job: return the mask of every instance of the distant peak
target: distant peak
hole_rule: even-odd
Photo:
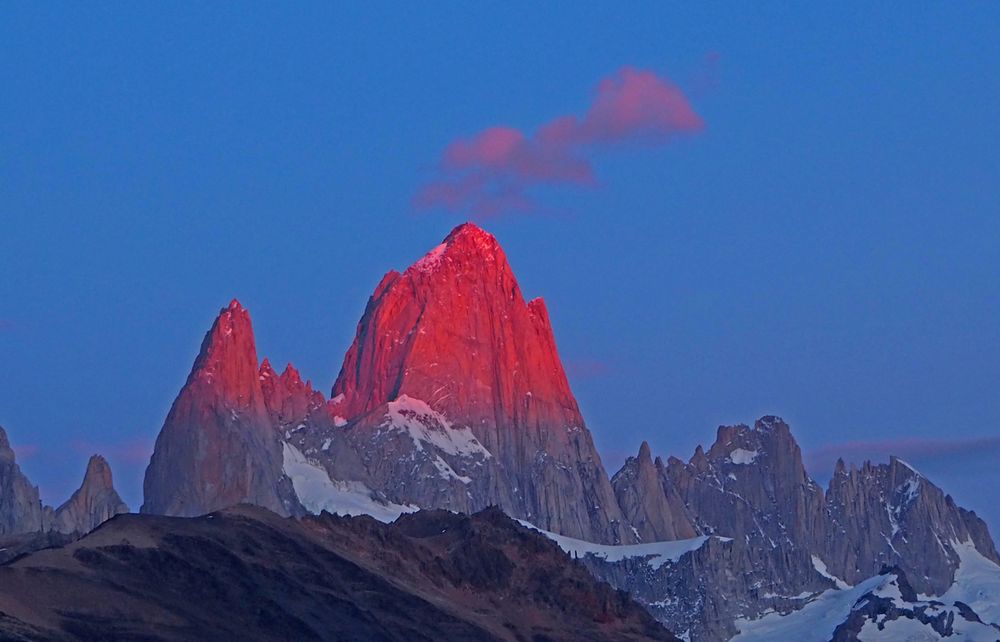
[[[238,300],[239,299],[233,298],[226,309],[233,311],[243,311],[245,310]]]
[[[300,373],[291,363],[287,363],[285,368],[281,376],[282,380],[288,384],[301,385],[302,381]]]
[[[644,440],[641,444],[639,449],[638,456],[640,460],[651,460],[651,451],[648,442]]]
[[[89,459],[84,478],[83,486],[88,487],[110,487],[113,485],[110,465],[104,457],[98,454],[94,454]]]

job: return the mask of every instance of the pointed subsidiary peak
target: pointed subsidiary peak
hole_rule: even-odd
[[[639,461],[651,461],[651,451],[648,442],[644,440],[641,444],[639,450],[638,455]]]
[[[113,480],[110,466],[104,457],[98,454],[93,454],[89,460],[82,487],[96,489],[113,488]]]
[[[305,385],[301,378],[299,371],[290,363],[287,363],[281,377],[287,387],[292,388],[301,388],[310,387]]]
[[[259,377],[262,381],[274,377],[278,375],[272,366],[268,358],[265,357],[262,362],[259,371]]]
[[[188,386],[201,391],[198,395],[227,399],[234,406],[244,407],[253,404],[259,388],[258,379],[265,371],[258,365],[254,335],[249,313],[235,300],[227,307],[222,309],[204,339],[188,380]]]
[[[101,456],[96,454],[90,457],[81,487],[63,504],[54,512],[53,523],[55,530],[66,533],[86,533],[117,514],[129,512],[128,506],[124,503],[114,488],[110,464]]]

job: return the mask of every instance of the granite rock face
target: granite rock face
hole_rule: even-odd
[[[472,224],[460,225],[437,247],[403,273],[388,272],[369,301],[332,392],[330,414],[349,423],[345,429],[368,468],[371,484],[397,502],[472,511],[494,505],[549,530],[596,541],[631,540],[602,464],[561,365],[546,307],[540,298],[526,302],[497,239]]]
[[[952,498],[899,458],[891,457],[889,463],[877,465],[866,462],[859,468],[853,466],[849,469],[840,460],[830,482],[826,503],[829,520],[828,537],[820,554],[832,573],[852,584],[876,574],[887,565],[903,570],[918,593],[939,594],[951,585],[960,560],[955,545],[970,541],[982,556],[1000,564],[1000,558],[984,522],[973,513],[957,506]]]
[[[648,542],[694,538],[699,532],[695,520],[673,482],[667,476],[662,460],[653,461],[648,443],[644,441],[636,457],[630,457],[611,481],[617,501],[627,522],[635,531],[641,541]]]
[[[142,512],[168,515],[195,516],[247,501],[283,515],[292,514],[299,510],[289,481],[283,477],[281,447],[265,400],[250,317],[238,301],[234,300],[222,310],[206,336],[188,379],[171,408],[159,436],[145,476]],[[289,404],[288,411],[292,413],[294,404]],[[277,412],[286,412],[284,404]]]
[[[106,460],[101,455],[95,455],[90,458],[81,487],[63,504],[53,512],[51,528],[62,533],[87,533],[117,514],[128,513],[129,509],[114,488],[111,469]]]
[[[725,537],[713,540],[677,561],[654,569],[633,560],[610,562],[594,557],[583,560],[597,576],[629,592],[672,630],[686,633],[691,641],[725,640],[734,635],[738,618],[753,620],[772,613],[790,613],[806,605],[824,591],[859,584],[893,566],[921,594],[942,595],[954,584],[963,551],[970,547],[992,564],[1000,561],[986,525],[975,514],[956,506],[953,500],[907,464],[893,457],[888,464],[847,467],[839,461],[826,493],[808,476],[798,447],[786,423],[771,415],[758,420],[754,426],[720,426],[716,441],[707,452],[699,446],[687,464],[673,457],[666,465],[661,497],[650,498],[649,448],[643,447],[614,478],[615,491],[626,515],[636,529],[649,522],[649,505],[669,506],[672,514],[680,512],[666,500],[678,492],[697,532]]]
[[[0,536],[41,531],[43,526],[43,511],[37,487],[33,486],[16,463],[15,453],[11,447],[5,430],[0,426]]]

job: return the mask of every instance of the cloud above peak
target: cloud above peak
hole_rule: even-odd
[[[514,127],[495,126],[449,144],[441,155],[436,178],[422,188],[413,201],[418,209],[442,209],[461,212],[481,219],[513,212],[526,212],[535,209],[527,191],[538,184],[592,186],[598,183],[590,158],[594,154],[611,147],[630,144],[663,145],[680,135],[698,132],[704,128],[704,122],[691,106],[683,92],[669,80],[650,71],[624,67],[597,83],[592,102],[583,116],[564,115],[548,121],[529,136]]]

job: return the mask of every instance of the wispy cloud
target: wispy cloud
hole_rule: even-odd
[[[15,456],[18,461],[23,461],[37,455],[40,449],[38,445],[34,444],[11,444],[11,447],[14,452]]]
[[[418,209],[443,209],[462,212],[480,218],[534,210],[534,205],[527,192],[531,187],[546,184],[593,186],[598,183],[590,158],[594,152],[625,144],[664,145],[680,134],[699,132],[705,125],[681,90],[668,79],[646,70],[625,67],[598,82],[591,105],[582,117],[571,114],[551,119],[529,136],[518,129],[502,125],[488,128],[470,137],[457,140],[446,147],[439,161],[437,178],[423,187],[413,201]]]
[[[826,474],[832,470],[832,464],[840,457],[847,462],[859,464],[866,460],[881,462],[887,461],[890,455],[917,461],[931,461],[982,456],[1000,452],[1000,436],[994,437],[951,439],[905,438],[881,440],[859,440],[830,444],[806,452],[807,466],[808,470]]]

